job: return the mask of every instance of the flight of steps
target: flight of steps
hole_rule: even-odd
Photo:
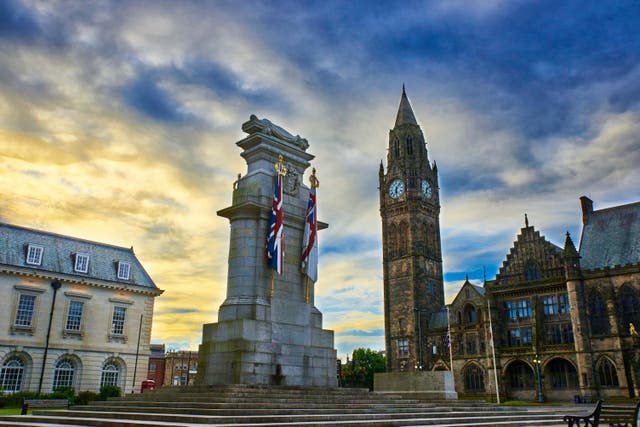
[[[386,426],[491,426],[495,427],[524,426],[562,426],[562,415],[577,410],[573,407],[505,407],[474,401],[447,401],[425,402],[407,399],[398,396],[372,393],[365,389],[337,389],[305,387],[283,387],[233,385],[228,386],[194,387],[171,387],[82,406],[76,406],[69,410],[54,411],[34,410],[34,415],[22,416],[0,416],[0,425],[5,426],[90,426],[113,427],[168,426],[232,426],[236,427],[303,426],[381,427]]]

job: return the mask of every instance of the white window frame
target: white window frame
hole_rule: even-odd
[[[117,274],[117,278],[121,280],[129,280],[130,278],[131,268],[131,264],[127,262],[121,261],[118,262]]]
[[[25,259],[25,263],[29,265],[41,265],[43,256],[44,248],[43,246],[32,244],[28,244],[27,251]]]
[[[119,337],[125,336],[125,332],[126,314],[127,308],[120,306],[114,306],[112,313],[111,328],[111,335]],[[122,315],[120,319],[118,314],[118,319],[116,313],[121,310]]]
[[[63,358],[57,362],[54,368],[54,378],[53,382],[52,391],[54,391],[60,387],[74,387],[75,372],[76,368],[75,363],[71,359],[67,358]]]
[[[83,253],[76,253],[75,256],[74,271],[77,272],[84,273],[88,273],[89,268],[90,256],[89,254]]]
[[[84,302],[76,300],[70,300],[69,303],[65,324],[65,331],[78,333],[82,331],[84,314]],[[73,304],[80,304],[80,312],[78,316],[77,310],[72,311]],[[76,323],[75,318],[78,318]],[[71,322],[73,316],[74,320]]]
[[[17,300],[16,309],[16,313],[14,317],[14,322],[13,324],[15,328],[19,328],[32,329],[34,326],[34,315],[36,311],[37,296],[32,294],[24,293],[20,293]],[[23,297],[27,297],[32,298],[32,303],[30,308],[30,312],[28,316],[28,323],[23,323],[25,322],[18,323],[19,317],[21,321],[27,318],[21,314],[21,309],[20,304]],[[22,312],[27,312],[23,308]]]

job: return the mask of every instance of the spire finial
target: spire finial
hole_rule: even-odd
[[[402,89],[402,93],[405,94],[406,94],[405,89],[405,84],[403,83]]]
[[[529,223],[527,213],[525,213],[525,227],[529,228],[527,227],[529,227]]]
[[[468,282],[469,281],[469,277],[467,272],[466,275],[465,281]]]

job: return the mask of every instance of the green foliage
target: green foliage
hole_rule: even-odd
[[[97,393],[89,391],[83,391],[78,393],[77,397],[75,399],[75,403],[73,404],[80,405],[86,405],[94,401],[100,400],[100,395]]]
[[[104,386],[100,388],[100,399],[102,400],[106,400],[111,397],[120,397],[121,395],[121,388],[117,386]]]
[[[379,353],[370,349],[358,348],[353,351],[352,360],[342,366],[340,377],[340,382],[342,386],[351,387],[367,387],[373,390],[373,378],[375,373],[381,372],[385,372],[385,358]]]
[[[66,387],[59,387],[54,390],[54,392],[44,398],[61,399],[68,399],[71,404],[75,404],[75,391],[74,387],[64,386]]]
[[[25,399],[43,399],[48,397],[46,395],[42,395],[36,392],[26,392],[8,393],[0,396],[0,406],[4,406],[10,408],[21,407]]]

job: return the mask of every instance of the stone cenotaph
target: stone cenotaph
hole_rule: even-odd
[[[241,127],[248,136],[236,143],[243,151],[241,155],[247,163],[247,173],[234,183],[232,205],[216,213],[230,220],[230,242],[226,299],[219,308],[218,322],[203,325],[202,343],[199,348],[198,372],[196,382],[203,385],[226,384],[255,384],[321,386],[336,386],[336,354],[333,331],[322,328],[322,314],[314,305],[313,283],[307,286],[306,277],[301,271],[302,242],[309,190],[302,180],[304,173],[314,156],[306,152],[309,145],[306,139],[293,135],[266,119],[259,119],[253,115]],[[266,260],[266,239],[273,202],[276,171],[274,167],[280,155],[288,173],[283,177],[284,241],[285,253],[282,275],[273,273]],[[327,228],[326,224],[318,223],[318,229]]]

